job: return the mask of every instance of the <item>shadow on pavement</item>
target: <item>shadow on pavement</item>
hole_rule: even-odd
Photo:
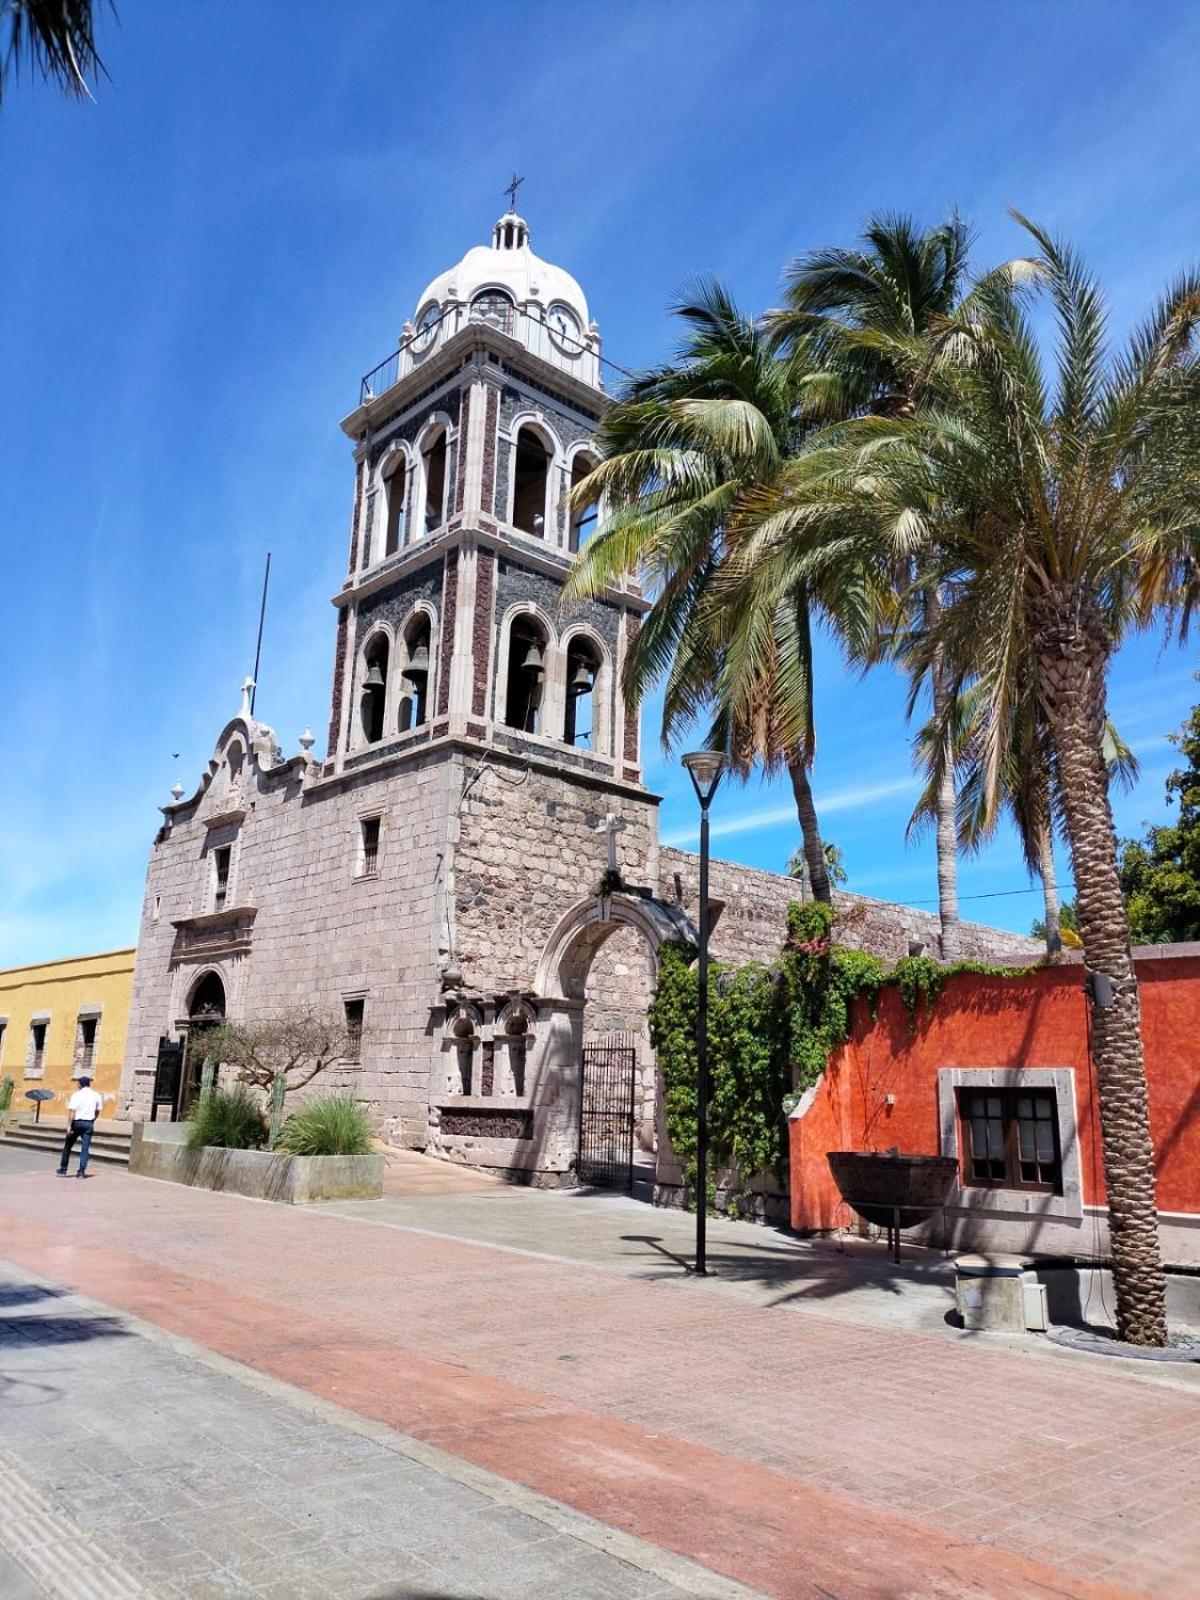
[[[30,1304],[44,1298],[59,1298],[66,1294],[66,1290],[47,1286],[12,1284],[0,1284],[0,1309]]]
[[[40,1316],[0,1317],[0,1346],[78,1343],[102,1338],[131,1337],[131,1331],[116,1317],[85,1315],[73,1317]]]

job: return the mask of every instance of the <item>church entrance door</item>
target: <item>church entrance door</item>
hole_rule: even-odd
[[[610,1188],[627,1193],[633,1191],[635,1110],[636,1050],[628,1046],[591,1044],[582,1047],[578,1179],[583,1186]]]

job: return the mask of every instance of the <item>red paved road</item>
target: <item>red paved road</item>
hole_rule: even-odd
[[[509,1477],[776,1596],[862,1597],[1200,1595],[1200,1397],[1100,1363],[1059,1361],[752,1305],[689,1283],[644,1281],[344,1219],[107,1173],[83,1191],[48,1174],[0,1179],[0,1255]]]

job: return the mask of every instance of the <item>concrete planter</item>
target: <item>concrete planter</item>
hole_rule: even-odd
[[[382,1155],[350,1156],[301,1156],[257,1150],[236,1150],[212,1147],[193,1150],[186,1145],[186,1125],[176,1123],[141,1123],[134,1126],[128,1170],[142,1176],[290,1204],[342,1199],[381,1198],[385,1160]]]

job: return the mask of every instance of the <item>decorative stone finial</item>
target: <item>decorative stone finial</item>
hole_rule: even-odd
[[[299,745],[306,755],[311,751],[315,743],[315,737],[310,727],[306,727],[299,737]]]
[[[183,796],[184,792],[183,787],[177,780],[170,792],[175,805],[179,803]]]

